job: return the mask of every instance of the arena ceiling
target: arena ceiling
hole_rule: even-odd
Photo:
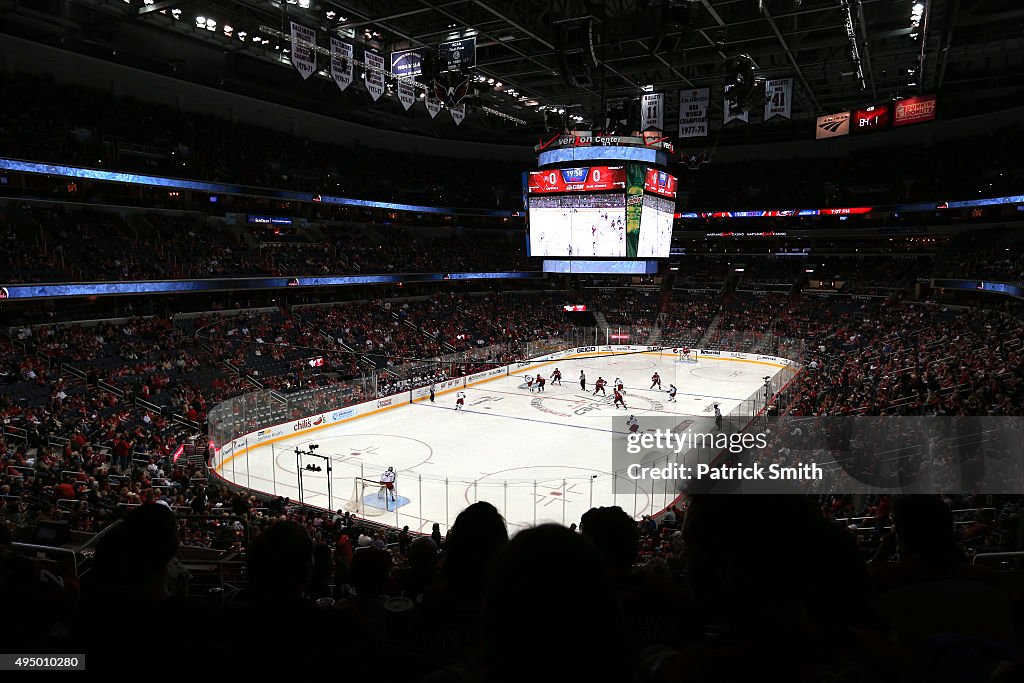
[[[300,106],[378,126],[427,131],[431,124],[427,116],[411,117],[396,102],[370,104],[366,95],[341,97],[327,88],[312,94],[288,68],[285,43],[260,31],[261,26],[286,31],[290,18],[317,29],[321,33],[345,36],[386,51],[435,47],[439,42],[472,35],[477,40],[476,81],[481,104],[527,122],[521,127],[495,116],[470,116],[458,132],[460,137],[525,138],[558,123],[546,106],[583,119],[580,128],[602,119],[602,102],[614,97],[638,97],[647,87],[667,94],[666,126],[676,120],[676,89],[710,86],[712,119],[720,118],[727,59],[745,54],[754,61],[758,78],[794,77],[793,116],[796,120],[921,93],[939,93],[942,113],[972,113],[1006,106],[1023,91],[1024,4],[1017,0],[169,0],[51,0],[40,2],[0,0],[4,32],[52,41],[58,35],[63,46],[94,52],[111,49],[125,62],[189,75],[190,46],[213,48],[228,56],[219,79],[223,87],[276,89],[280,98],[295,97]],[[276,64],[281,76],[254,79],[255,70],[237,66],[252,59]],[[196,17],[216,20],[216,29],[197,25]],[[173,39],[163,42],[145,38],[155,30]]]

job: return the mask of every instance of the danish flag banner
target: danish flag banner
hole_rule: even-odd
[[[384,57],[368,49],[364,52],[364,62],[368,68],[365,73],[364,80],[366,88],[374,101],[377,101],[383,94],[385,90],[384,72],[385,68],[385,61]]]
[[[331,76],[342,92],[353,82],[353,45],[332,37],[331,40]]]
[[[316,58],[311,46],[316,44],[316,32],[293,21],[291,25],[291,62],[303,79],[307,79],[316,71]]]
[[[412,85],[404,81],[399,81],[397,87],[398,99],[407,112],[415,102],[415,90]]]
[[[771,79],[766,82],[765,93],[764,122],[777,116],[787,119],[791,119],[792,109],[792,96],[793,78]]]

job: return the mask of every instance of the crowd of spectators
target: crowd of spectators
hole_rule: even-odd
[[[43,78],[5,75],[4,90],[20,93],[18,99],[0,103],[0,155],[39,162],[62,163],[270,188],[276,188],[394,202],[461,207],[521,208],[519,173],[510,162],[479,159],[452,160],[428,155],[393,151],[378,153],[359,144],[345,146],[308,139],[215,116],[194,114],[78,86],[57,85]]]
[[[7,248],[0,258],[0,281],[9,283],[113,280],[213,278],[247,276],[325,276],[363,273],[464,272],[534,270],[539,266],[527,260],[521,232],[483,229],[460,231],[363,224],[327,224],[319,226],[324,241],[316,241],[312,234],[290,233],[288,240],[259,226],[227,224],[226,220],[187,213],[157,212],[127,216],[113,212],[55,204],[24,206],[19,208],[38,231],[31,241],[18,238],[12,222],[0,213],[0,236]]]
[[[973,278],[995,280],[1014,283],[1024,283],[1024,253],[1022,249],[1024,237],[1024,230],[1020,229],[1013,230],[1001,229],[970,231],[957,235],[950,243],[949,247],[944,253],[935,274],[939,277],[973,279]]]
[[[696,169],[681,169],[680,184],[691,189],[685,206],[688,211],[732,211],[740,209],[785,209],[870,206],[911,202],[974,199],[1018,194],[1021,180],[1017,154],[1024,139],[1024,130],[1019,122],[956,142],[956,163],[949,163],[950,146],[942,143],[899,148],[885,155],[885,163],[880,163],[879,149],[863,148],[840,157],[760,160],[746,159],[731,163],[712,160]]]
[[[111,649],[108,638],[127,612],[153,614],[169,632],[180,633],[197,624],[218,623],[224,632],[190,654],[190,663],[209,673],[245,675],[293,664],[296,653],[329,641],[350,675],[377,676],[384,661],[390,674],[410,679],[453,682],[522,680],[538,671],[572,667],[573,674],[597,681],[751,680],[868,680],[1009,682],[1018,679],[1024,656],[1016,641],[1020,612],[1019,595],[991,572],[968,564],[964,548],[981,547],[989,536],[1014,534],[1020,522],[1020,500],[1004,499],[990,512],[984,501],[924,496],[887,497],[693,496],[658,520],[635,521],[619,507],[595,507],[569,528],[550,523],[511,534],[498,511],[486,501],[463,509],[447,534],[375,529],[349,514],[306,510],[285,499],[255,500],[196,484],[182,485],[187,497],[148,493],[142,503],[117,510],[118,523],[97,546],[92,571],[82,582],[43,586],[32,567],[11,553],[11,533],[0,528],[0,590],[5,604],[33,625],[8,633],[8,646],[25,651],[85,651],[90,671],[112,671],[149,662],[153,654],[146,648]],[[196,596],[178,559],[200,550],[226,546],[242,551],[245,579]],[[290,624],[256,649],[246,624]],[[867,535],[849,528],[854,510],[871,519]],[[957,503],[976,513],[972,524],[958,524]],[[786,527],[785,534],[764,533],[764,521]],[[556,604],[560,618],[541,617]],[[532,620],[528,648],[522,630]]]

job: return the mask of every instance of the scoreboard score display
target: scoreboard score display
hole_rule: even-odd
[[[620,189],[625,189],[626,176],[624,167],[594,166],[596,167],[569,168],[530,172],[529,177],[528,189],[530,193],[561,193],[582,191],[583,192]]]

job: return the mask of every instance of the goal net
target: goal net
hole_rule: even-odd
[[[346,504],[346,509],[360,516],[369,517],[382,515],[396,510],[399,504],[397,482],[389,489],[376,480],[356,477],[353,480],[353,487],[351,495]]]
[[[677,362],[697,363],[696,353],[691,348],[678,348],[674,350],[677,356]]]

